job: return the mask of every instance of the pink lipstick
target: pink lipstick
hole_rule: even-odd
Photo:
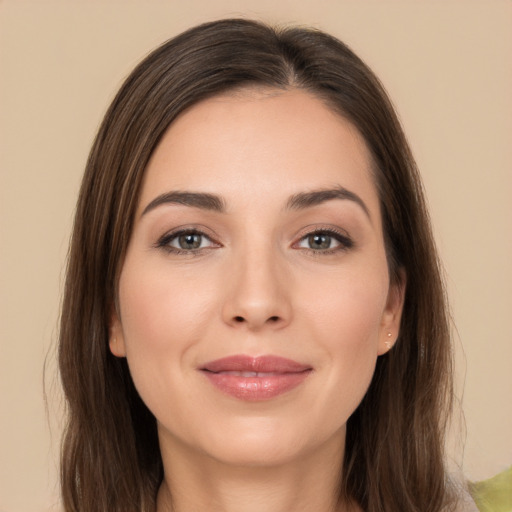
[[[250,401],[261,401],[270,399],[289,391],[302,383],[312,371],[312,367],[297,362],[292,360],[276,356],[267,356],[253,357],[245,355],[235,355],[206,363],[200,369],[213,385],[221,391],[238,399]]]

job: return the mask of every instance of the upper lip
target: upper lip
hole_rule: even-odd
[[[298,373],[313,369],[312,367],[284,357],[270,355],[266,355],[255,357],[247,355],[234,355],[208,362],[199,369],[216,373],[233,371],[252,372],[285,374],[286,373]]]

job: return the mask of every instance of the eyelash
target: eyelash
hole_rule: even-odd
[[[173,254],[180,255],[190,255],[194,256],[202,254],[206,250],[222,246],[201,230],[190,228],[186,229],[182,229],[165,234],[158,240],[155,246]],[[182,236],[186,236],[187,235],[196,235],[205,238],[211,242],[211,245],[207,247],[200,247],[196,249],[183,249],[171,246],[170,243]]]
[[[198,256],[206,250],[221,247],[221,244],[217,242],[210,236],[200,230],[192,228],[182,229],[165,234],[158,240],[155,246],[173,254],[180,255]],[[348,236],[331,228],[317,228],[302,234],[299,240],[292,245],[293,248],[300,249],[298,245],[310,237],[323,235],[331,238],[338,242],[339,246],[322,250],[310,248],[302,248],[315,256],[329,255],[339,252],[346,251],[354,247],[354,241]],[[195,249],[183,249],[171,246],[171,243],[180,237],[188,235],[196,235],[209,240],[211,244],[207,247],[199,247]]]
[[[347,234],[331,228],[318,228],[307,232],[300,237],[299,241],[293,244],[293,248],[302,242],[306,240],[310,237],[322,235],[329,237],[340,244],[336,247],[330,248],[323,250],[308,248],[303,248],[311,254],[315,256],[324,256],[346,251],[354,247],[354,242]]]

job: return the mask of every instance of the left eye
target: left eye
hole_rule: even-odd
[[[324,251],[347,248],[352,246],[351,240],[344,236],[334,233],[322,231],[311,233],[301,239],[297,246],[298,247],[318,251]]]

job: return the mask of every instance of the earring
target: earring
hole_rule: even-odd
[[[393,344],[392,344],[391,340],[386,340],[385,343],[386,348],[389,350],[390,350]],[[391,338],[392,335],[391,332],[388,332],[387,334],[388,338]]]

